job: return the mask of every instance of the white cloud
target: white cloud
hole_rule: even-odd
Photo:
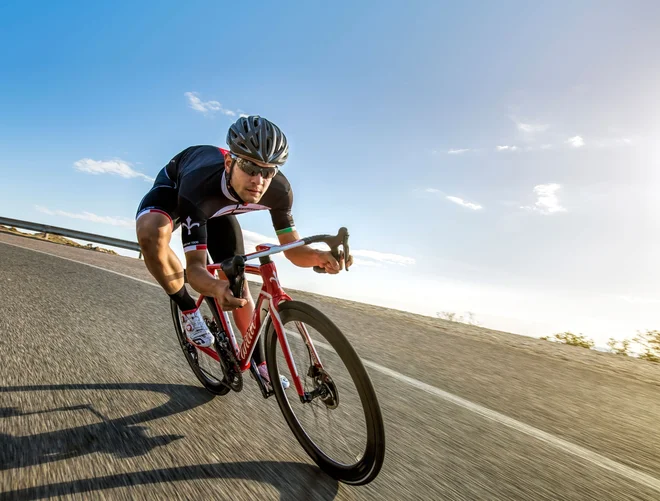
[[[546,124],[529,124],[520,122],[516,122],[518,130],[528,134],[532,134],[545,131],[550,127]]]
[[[431,193],[439,193],[440,191],[440,190],[433,188],[428,188],[424,191]]]
[[[560,189],[561,185],[554,183],[549,184],[539,185],[534,187],[534,192],[537,196],[537,201],[533,207],[527,206],[523,206],[520,208],[538,212],[542,214],[547,215],[559,212],[566,212],[566,209],[560,205],[556,192]]]
[[[482,206],[474,203],[467,202],[460,198],[452,196],[447,196],[447,199],[455,203],[473,210],[478,210],[482,209]]]
[[[111,174],[118,175],[124,178],[132,178],[141,177],[149,182],[153,182],[155,179],[136,171],[132,168],[130,163],[117,159],[106,161],[99,161],[88,158],[84,158],[75,162],[74,166],[76,170],[96,175],[101,174]]]
[[[415,265],[415,259],[408,257],[395,254],[378,252],[379,251],[363,250],[351,250],[350,254],[354,256],[364,257],[385,264],[394,264],[402,266],[411,265]]]
[[[580,136],[576,136],[569,138],[566,142],[570,144],[574,147],[577,148],[581,147],[585,145],[585,143],[582,137]]]
[[[495,147],[497,151],[507,151],[505,150],[513,151],[517,151],[519,148],[516,146],[503,145],[499,145]]]
[[[468,149],[450,149],[449,151],[448,149],[448,154],[461,154],[471,150]]]
[[[517,130],[518,130],[520,139],[526,142],[531,142],[535,141],[538,135],[544,132],[550,128],[549,124],[540,123],[536,122],[523,122],[515,117],[511,116],[509,117],[515,122]]]
[[[223,114],[230,116],[235,116],[236,112],[223,108],[220,102],[214,100],[208,101],[202,101],[199,97],[198,92],[186,92],[184,95],[188,98],[189,106],[193,109],[200,112],[206,114],[218,111]]]
[[[53,210],[40,206],[35,206],[38,211],[49,215],[65,217],[90,221],[97,223],[113,225],[113,226],[130,227],[135,227],[135,220],[130,218],[106,216],[99,216],[90,212],[72,213],[59,210]]]

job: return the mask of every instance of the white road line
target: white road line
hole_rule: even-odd
[[[374,362],[361,358],[364,365],[398,380],[471,411],[485,418],[499,423],[526,434],[560,450],[590,462],[609,471],[613,472],[647,487],[660,492],[660,480],[649,475],[617,462],[583,447],[574,444],[555,436],[458,396],[397,372]],[[315,340],[313,346],[328,350],[335,351],[329,344]],[[291,334],[298,335],[297,331]]]
[[[364,365],[398,380],[471,411],[485,418],[499,423],[528,435],[558,449],[590,462],[602,468],[620,475],[656,491],[660,492],[660,480],[649,475],[617,462],[583,447],[574,444],[502,414],[420,381],[368,360],[362,359]],[[160,285],[94,265],[42,251],[23,247],[5,242],[0,243],[44,254],[81,264],[105,271],[149,285],[159,287]],[[332,346],[319,341],[314,341],[314,345],[329,350],[333,350]]]
[[[660,492],[660,480],[649,475],[617,462],[590,450],[567,441],[502,414],[465,399],[394,371],[388,368],[367,360],[362,360],[365,365],[426,392],[439,397],[478,414],[483,417],[502,424],[542,441],[556,448],[590,462],[605,469],[613,472],[645,486]]]

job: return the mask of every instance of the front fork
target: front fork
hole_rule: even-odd
[[[272,311],[272,320],[285,358],[297,392],[302,403],[310,403],[316,398],[321,398],[325,405],[331,408],[335,408],[338,401],[336,387],[330,377],[324,369],[319,356],[312,342],[311,337],[303,323],[296,321],[296,326],[302,337],[307,348],[310,359],[312,363],[307,371],[307,375],[315,381],[315,388],[309,392],[305,391],[294,360],[291,351],[287,336],[277,310],[273,307]]]

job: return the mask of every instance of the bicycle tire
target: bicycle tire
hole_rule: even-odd
[[[227,394],[231,389],[225,383],[225,378],[220,382],[216,382],[205,375],[197,362],[193,356],[193,352],[189,350],[190,343],[187,341],[187,337],[182,328],[181,323],[180,309],[174,301],[170,299],[172,317],[179,344],[190,367],[197,378],[204,387],[210,392],[215,395],[222,396]],[[212,312],[215,317],[215,312],[212,307]],[[197,353],[197,349],[193,347],[195,353]]]
[[[373,385],[365,368],[356,352],[336,325],[323,313],[311,305],[298,301],[285,301],[278,304],[279,315],[284,325],[288,322],[302,322],[311,326],[332,346],[345,365],[358,391],[363,409],[367,431],[367,441],[364,454],[358,462],[348,466],[333,460],[322,451],[305,431],[294,413],[281,384],[273,384],[273,389],[281,411],[288,425],[303,448],[317,465],[330,476],[344,483],[352,485],[364,485],[374,480],[381,470],[384,460],[386,446],[384,425],[381,410]],[[276,358],[278,339],[273,323],[270,319],[266,332],[266,359],[271,381],[279,381],[279,371]]]

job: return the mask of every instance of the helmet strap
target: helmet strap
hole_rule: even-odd
[[[229,172],[227,176],[226,182],[228,190],[233,197],[237,199],[241,204],[245,203],[235,190],[231,184],[231,180],[233,172],[234,172],[236,160],[232,158],[232,161]]]

